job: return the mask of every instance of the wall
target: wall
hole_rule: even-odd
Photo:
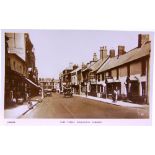
[[[9,50],[8,48],[10,54],[11,53],[15,53],[24,60],[25,60],[25,52],[26,48],[25,43],[25,37],[24,33],[6,33],[6,34],[9,38],[8,42]]]
[[[139,60],[138,62],[134,62],[130,64],[130,75],[141,74],[142,73],[141,69],[142,70],[141,66],[141,62]]]
[[[119,77],[127,76],[127,66],[123,66],[119,68]]]
[[[117,71],[118,70],[115,69],[111,70],[111,76],[114,78],[118,77],[117,76]]]
[[[26,75],[26,67],[24,63],[25,62],[23,62],[15,56],[13,55],[9,55],[10,60],[11,70],[13,70],[23,75]],[[14,61],[15,63],[15,69],[14,66]]]

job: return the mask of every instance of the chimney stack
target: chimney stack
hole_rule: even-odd
[[[93,61],[97,61],[98,59],[97,58],[97,54],[95,52],[93,55]]]
[[[149,41],[149,34],[139,34],[138,37],[138,47],[140,47],[144,44]]]
[[[110,58],[115,57],[115,51],[116,50],[112,49],[110,51]]]
[[[106,46],[102,46],[104,47],[100,47],[100,59],[102,59],[103,61],[103,59],[108,57],[107,54],[107,50]]]
[[[118,49],[118,56],[122,55],[126,53],[125,50],[125,46],[120,46],[119,44]]]
[[[78,67],[78,65],[74,64],[73,66],[73,70],[77,69]]]

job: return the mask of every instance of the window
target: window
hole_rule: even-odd
[[[142,87],[142,96],[145,96],[146,94],[146,83],[144,82],[141,83]]]
[[[146,75],[146,61],[147,60],[143,59],[141,64],[142,66],[142,76]]]
[[[117,81],[119,78],[119,68],[117,68]]]
[[[104,81],[104,73],[102,73],[102,81]]]
[[[132,82],[131,85],[131,90],[132,96],[138,96],[139,94],[139,84],[136,80],[136,82]]]
[[[109,77],[111,77],[111,71],[109,71],[108,74]]]
[[[98,88],[97,91],[99,94],[100,90],[100,85],[98,85],[97,88]]]
[[[101,84],[101,92],[103,92],[103,86]]]
[[[100,81],[100,74],[98,74],[97,77],[98,77],[98,81]]]

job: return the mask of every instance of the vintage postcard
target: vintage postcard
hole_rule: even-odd
[[[9,124],[40,124],[51,125],[53,124],[66,125],[151,125],[152,101],[152,85],[153,79],[152,75],[153,51],[154,33],[141,31],[115,31],[93,30],[2,30],[2,59],[2,70],[3,74],[2,83],[2,90],[4,117],[4,123]]]

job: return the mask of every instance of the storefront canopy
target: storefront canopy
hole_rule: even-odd
[[[114,81],[111,77],[110,79],[106,79],[106,83],[114,83]]]
[[[34,82],[27,78],[25,78],[25,79],[27,83],[32,85],[36,87],[37,88],[41,89],[41,87],[34,83]]]
[[[115,80],[112,78],[108,79],[106,79],[106,83],[120,83],[120,80]]]
[[[139,81],[138,77],[134,76],[135,77],[127,77],[125,85],[126,84],[130,82],[138,82]]]

